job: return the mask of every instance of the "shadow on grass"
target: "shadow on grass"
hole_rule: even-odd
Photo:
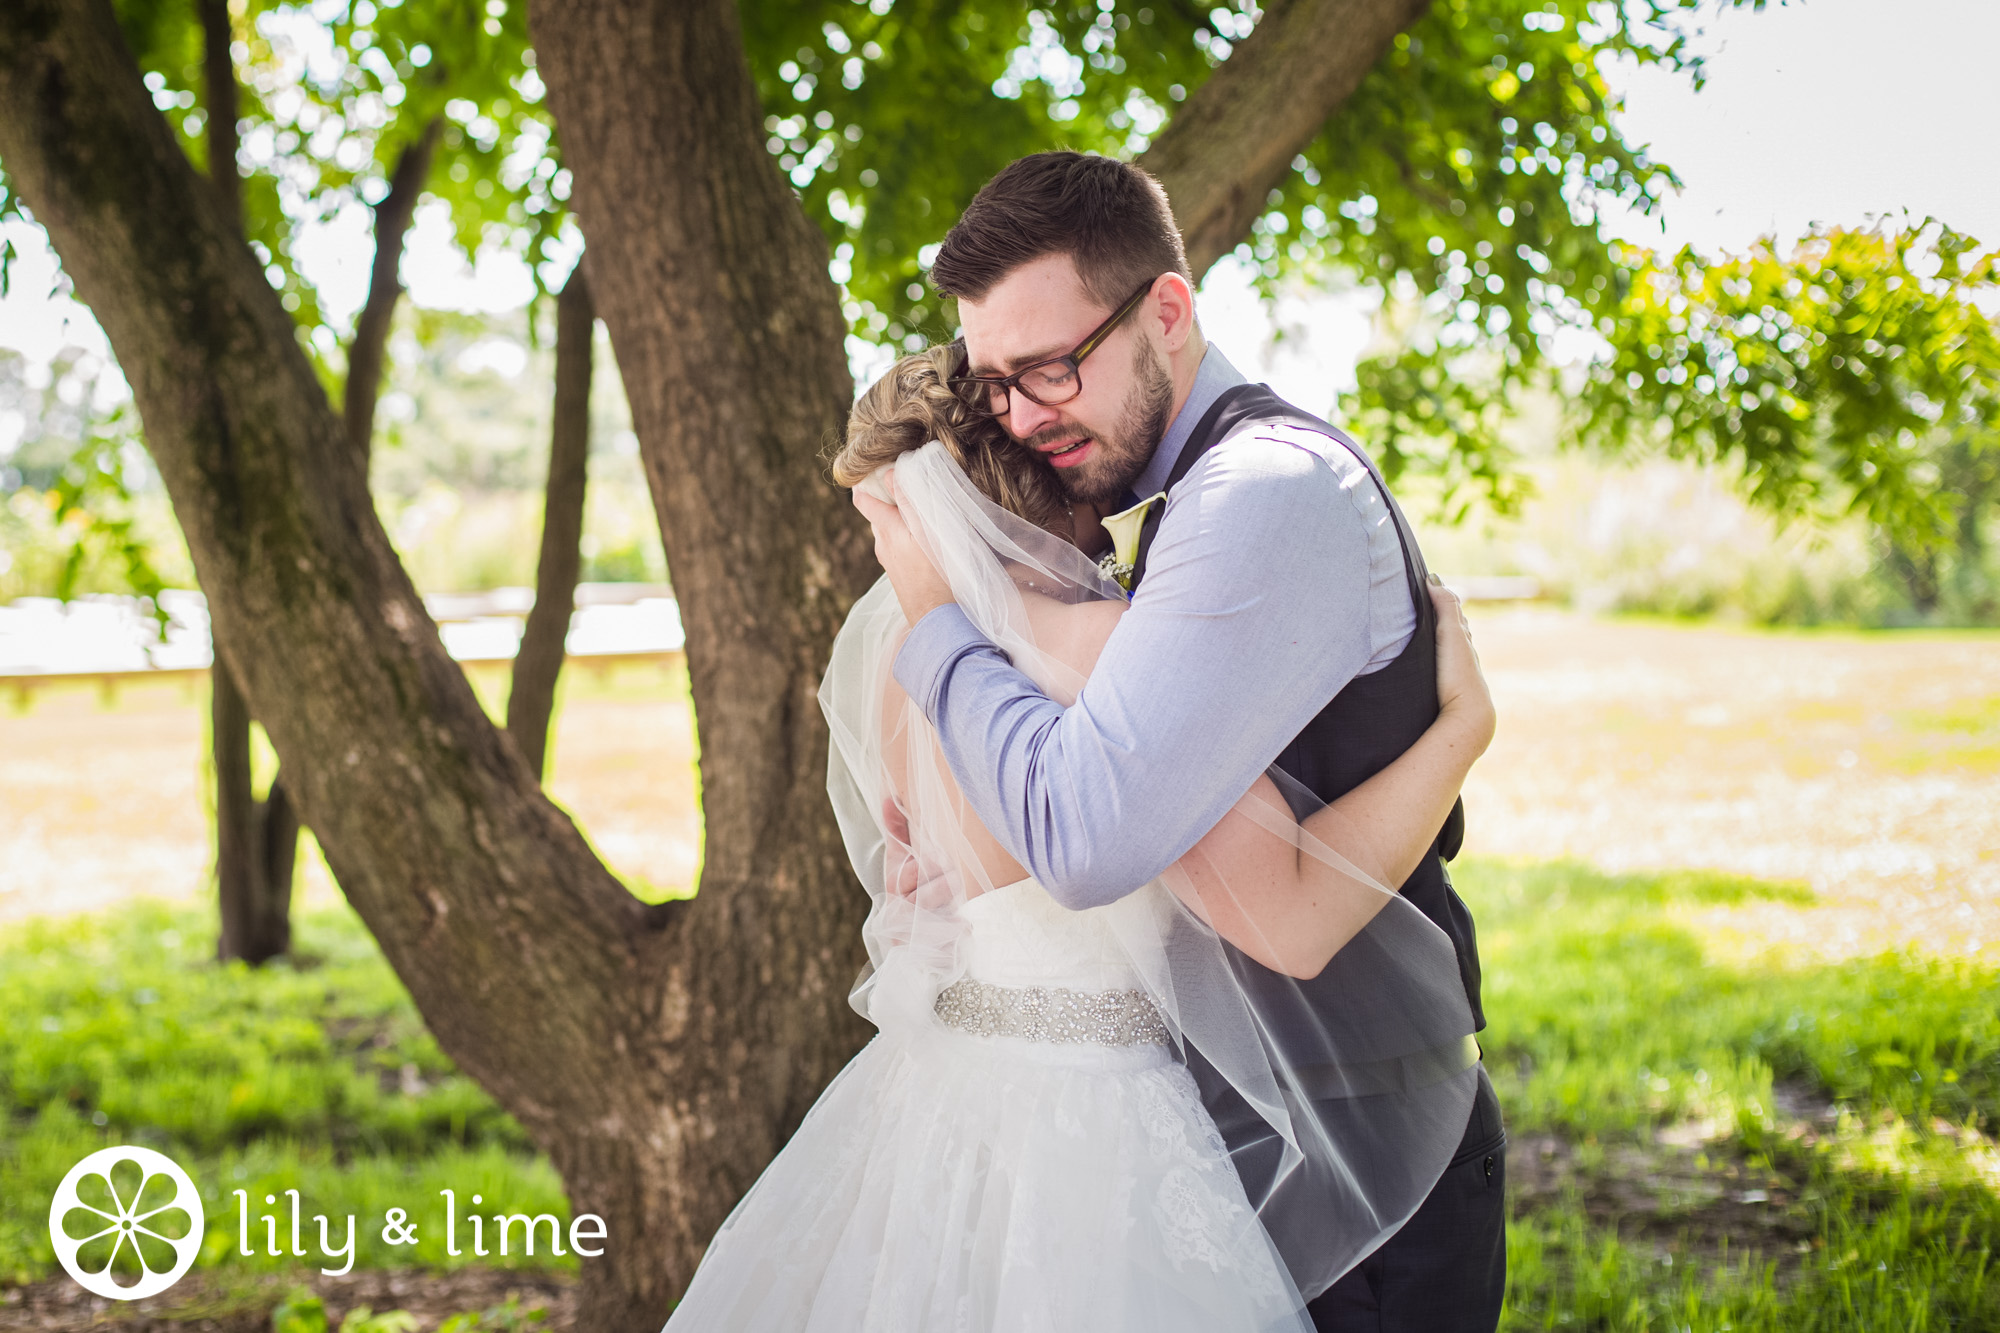
[[[1512,1205],[1508,1328],[1805,1330],[2000,1327],[2000,1291],[1986,1274],[2000,1235],[2000,1156],[1989,1136],[2000,1113],[2000,975],[1993,967],[1906,952],[1835,964],[1792,965],[1775,956],[1748,967],[1711,958],[1687,911],[1771,899],[1809,911],[1813,896],[1802,887],[1705,872],[1609,875],[1581,865],[1469,862],[1453,870],[1480,923],[1489,1029],[1480,1036],[1509,1120]]]

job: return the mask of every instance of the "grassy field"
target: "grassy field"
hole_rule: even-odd
[[[1453,870],[1480,923],[1491,1027],[1481,1036],[1512,1134],[1509,1330],[2000,1330],[2000,1148],[2000,635],[1779,635],[1526,614],[1480,617],[1476,631],[1502,707],[1502,736],[1468,789],[1472,850]],[[323,883],[308,891],[297,958],[259,973],[210,963],[214,926],[200,898],[199,706],[136,696],[107,713],[92,700],[50,700],[0,723],[0,905],[0,1108],[0,1328],[85,1328],[29,1309],[52,1290],[46,1199],[67,1165],[105,1142],[153,1143],[209,1186],[204,1298],[215,1308],[268,1311],[299,1271],[235,1257],[235,1190],[300,1189],[307,1213],[378,1215],[386,1203],[475,1188],[514,1211],[568,1216],[557,1180],[518,1131],[438,1050],[357,922]],[[556,790],[623,874],[666,891],[687,882],[697,849],[684,695],[674,681],[572,680],[557,742]],[[509,1308],[486,1275],[419,1243],[414,1260],[440,1275],[395,1287],[414,1261],[361,1229],[353,1280],[319,1285],[334,1322],[362,1302],[411,1309],[429,1331],[454,1310],[491,1309],[476,1327],[516,1327],[538,1305],[563,1327],[562,1267],[515,1257],[498,1278],[541,1294]],[[178,884],[128,870],[108,851],[81,876],[69,857],[95,830],[182,849]],[[143,803],[143,784],[182,783],[181,806]],[[156,759],[119,765],[110,750],[135,737]]]
[[[1697,932],[1676,921],[1677,909],[1811,903],[1799,887],[1702,871],[1611,875],[1576,865],[1476,865],[1462,876],[1483,926],[1492,981],[1487,1055],[1511,1123],[1510,1327],[1639,1330],[1872,1330],[2000,1327],[2000,1290],[1989,1279],[1989,1257],[2000,1244],[2000,1159],[1989,1136],[2000,1110],[2000,974],[1991,966],[1908,951],[1833,962],[1767,959],[1748,967],[1706,948]]]

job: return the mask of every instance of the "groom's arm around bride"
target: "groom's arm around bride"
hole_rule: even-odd
[[[1436,718],[1435,621],[1421,554],[1378,474],[1353,440],[1244,379],[1200,334],[1178,233],[1158,185],[1136,168],[1102,158],[1053,152],[1015,162],[984,188],[941,246],[931,277],[942,294],[958,298],[970,385],[1012,434],[1048,459],[1072,504],[1106,514],[1164,493],[1147,511],[1130,602],[1074,706],[1060,708],[978,633],[888,508],[859,498],[911,627],[894,675],[932,721],[954,775],[978,816],[1051,894],[1074,909],[1106,904],[1150,881],[1210,830],[1273,762],[1329,803],[1392,763]],[[1504,1131],[1484,1069],[1460,1152],[1414,1218],[1311,1305],[1320,1329],[1492,1329],[1504,1279]],[[1434,845],[1400,892],[1450,937],[1476,1022],[1479,972],[1473,926]],[[1227,1105],[1210,1105],[1227,1138],[1235,1125]]]

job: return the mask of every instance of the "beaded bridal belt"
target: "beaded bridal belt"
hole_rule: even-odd
[[[1143,990],[1083,991],[1057,987],[1004,987],[963,978],[942,990],[933,1007],[943,1023],[977,1035],[1018,1037],[1036,1041],[1124,1046],[1168,1043],[1171,1035],[1159,1012]]]

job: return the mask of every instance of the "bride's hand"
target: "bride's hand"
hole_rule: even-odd
[[[889,894],[905,898],[914,896],[920,882],[920,869],[912,847],[908,820],[894,798],[885,798],[880,805],[884,831],[885,891]]]
[[[1494,704],[1483,674],[1460,597],[1442,584],[1434,573],[1428,589],[1437,612],[1436,650],[1440,720],[1448,717],[1466,728],[1482,752],[1491,741],[1497,724]]]
[[[872,526],[876,557],[888,575],[908,625],[914,626],[930,611],[954,601],[952,589],[910,533],[895,499],[885,503],[859,486],[851,492],[854,505]],[[893,472],[887,481],[891,496],[897,495]]]

